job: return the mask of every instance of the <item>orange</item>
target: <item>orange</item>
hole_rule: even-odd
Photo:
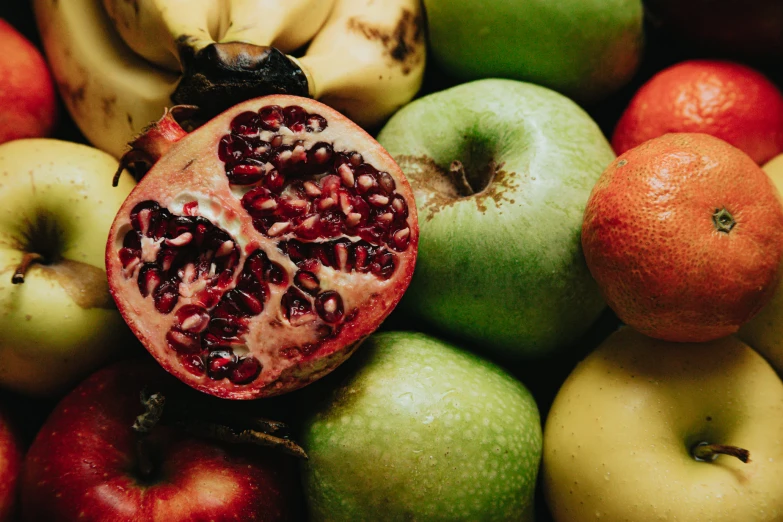
[[[735,332],[768,302],[780,277],[778,268],[783,255],[783,207],[772,181],[749,156],[724,141],[705,134],[676,133],[655,138],[621,155],[601,175],[588,200],[582,228],[582,245],[589,269],[599,285],[606,301],[622,321],[649,336],[670,341],[695,342],[712,340]]]
[[[664,70],[654,76],[638,90],[618,122],[612,138],[612,145],[618,155],[648,140],[670,132],[697,132],[709,134],[722,139],[743,150],[758,164],[762,164],[783,151],[783,95],[777,87],[761,73],[744,65],[721,61],[695,60],[680,63]]]

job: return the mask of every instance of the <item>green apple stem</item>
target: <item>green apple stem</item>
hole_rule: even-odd
[[[710,444],[702,442],[695,445],[692,449],[692,455],[696,460],[709,462],[713,460],[720,454],[727,455],[735,457],[744,463],[750,462],[750,456],[748,450],[734,446],[718,444]]]
[[[12,277],[12,284],[19,284],[24,283],[25,276],[30,266],[34,263],[43,261],[44,257],[38,253],[30,252],[26,252],[23,257],[20,263],[17,267]]]

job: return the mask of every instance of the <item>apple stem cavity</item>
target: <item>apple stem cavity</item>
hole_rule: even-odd
[[[691,452],[694,459],[698,461],[709,462],[713,461],[719,454],[727,455],[735,457],[744,463],[750,462],[750,456],[748,450],[729,445],[715,444],[711,444],[704,442],[700,442],[692,447]]]
[[[20,284],[24,283],[26,273],[32,264],[38,262],[42,262],[45,258],[41,255],[34,252],[28,252],[24,254],[20,263],[17,267],[12,277],[12,284]]]
[[[468,181],[466,171],[463,163],[457,160],[453,160],[449,168],[449,173],[453,183],[457,190],[458,194],[464,197],[473,195],[475,192]]]

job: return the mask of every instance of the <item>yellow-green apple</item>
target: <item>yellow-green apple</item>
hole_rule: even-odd
[[[555,89],[581,101],[594,101],[604,97],[621,87],[631,79],[639,64],[643,45],[642,0],[486,0],[479,2],[471,0],[425,0],[431,50],[437,62],[447,71],[463,79],[498,77],[529,81]]]
[[[615,333],[577,366],[559,391],[546,420],[542,474],[545,497],[556,522],[596,521],[607,522],[699,521],[720,522],[775,522],[783,520],[783,444],[783,384],[769,364],[756,352],[733,336],[702,344],[673,343],[650,339],[627,327]]]
[[[16,435],[11,428],[6,416],[0,411],[0,522],[9,522],[13,521],[14,510],[17,493],[17,480],[21,469],[22,453]]]
[[[783,373],[783,281],[779,282],[771,300],[754,318],[740,328],[738,335],[746,342],[768,359],[778,372]],[[780,195],[783,195],[783,153],[771,160],[763,166],[764,171],[768,174],[774,183]]]
[[[350,373],[342,384],[336,387],[305,421],[302,442],[309,456],[304,467],[304,480],[311,521],[334,521],[423,520],[432,521],[533,521],[533,497],[541,452],[541,424],[536,404],[526,388],[503,370],[456,347],[420,333],[386,332],[371,336],[349,364]]]
[[[41,395],[57,393],[77,381],[119,350],[125,341],[133,338],[115,307],[109,291],[104,265],[106,237],[115,214],[135,183],[126,173],[116,188],[111,187],[111,178],[119,163],[111,156],[84,145],[49,139],[25,139],[8,142],[0,146],[0,333],[0,385],[23,393]]]
[[[465,340],[476,347],[512,358],[548,354],[580,337],[605,308],[600,293],[584,262],[580,241],[581,220],[592,186],[615,155],[595,122],[571,100],[549,89],[521,82],[492,79],[465,84],[421,98],[396,113],[377,138],[401,166],[412,187],[419,212],[420,238],[416,272],[400,307],[411,316],[449,336]]]
[[[276,522],[296,520],[297,505],[301,503],[296,459],[273,450],[245,445],[229,445],[201,436],[190,435],[184,430],[207,425],[198,418],[180,415],[189,408],[205,418],[221,408],[216,399],[200,395],[168,374],[150,358],[138,361],[123,361],[98,371],[62,399],[41,428],[26,455],[21,480],[20,496],[23,519],[27,522],[147,522],[243,521]],[[144,408],[138,398],[146,388]],[[198,402],[203,398],[212,400],[204,403]]]

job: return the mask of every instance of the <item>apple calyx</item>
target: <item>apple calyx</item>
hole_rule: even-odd
[[[710,462],[714,460],[721,454],[735,457],[744,463],[750,462],[750,456],[748,450],[734,446],[718,444],[710,444],[706,442],[699,442],[691,448],[691,454],[696,461]]]
[[[286,435],[287,427],[284,423],[257,417],[234,417],[230,423],[198,419],[188,407],[176,408],[168,407],[169,418],[164,419],[164,407],[167,398],[160,392],[150,394],[147,389],[143,389],[139,398],[146,411],[135,419],[132,429],[139,435],[137,447],[138,470],[142,477],[149,478],[154,474],[154,466],[151,460],[147,437],[157,425],[167,421],[170,425],[178,428],[193,436],[212,439],[231,444],[252,444],[271,447],[290,455],[304,459],[308,458],[304,449]]]
[[[33,263],[44,261],[44,257],[40,254],[33,252],[26,252],[13,274],[12,279],[12,284],[20,284],[24,283],[25,276],[28,270]]]

